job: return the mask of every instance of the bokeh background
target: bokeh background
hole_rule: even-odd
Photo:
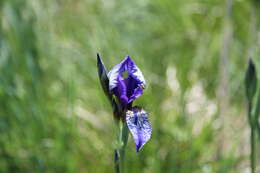
[[[244,91],[244,79],[248,58],[253,57],[260,73],[259,37],[260,1],[254,0],[132,0],[0,0],[0,172],[7,173],[55,173],[76,172],[93,173],[114,172],[113,155],[115,144],[115,128],[111,108],[100,86],[96,66],[96,53],[99,52],[109,70],[127,55],[131,56],[141,69],[149,86],[135,104],[143,107],[148,112],[153,129],[152,137],[140,153],[136,153],[133,140],[130,136],[127,148],[126,161],[126,173],[206,173],[217,172],[230,173],[249,172],[250,162],[249,128],[246,113],[246,107]],[[257,164],[259,172],[259,154]]]

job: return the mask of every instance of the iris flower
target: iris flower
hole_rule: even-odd
[[[141,71],[140,70],[129,56],[127,56],[122,62],[118,64],[108,73],[109,83],[109,90],[119,99],[121,104],[122,104],[123,108],[130,108],[132,104],[133,101],[142,95],[143,89],[147,87],[146,86],[145,80]]]
[[[148,114],[141,108],[136,106],[132,107],[133,101],[142,95],[143,91],[146,87],[146,83],[141,71],[130,57],[128,56],[121,62],[112,68],[112,69],[107,75],[106,69],[101,59],[98,54],[97,58],[98,62],[98,66],[100,81],[103,89],[112,104],[113,108],[115,103],[121,107],[121,111],[119,111],[120,117],[127,125],[135,141],[136,147],[137,152],[139,152],[146,142],[150,139],[152,130],[151,126],[148,119]],[[117,103],[113,98],[114,95],[117,99]]]

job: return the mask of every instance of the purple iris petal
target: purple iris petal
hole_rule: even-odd
[[[126,113],[126,122],[129,129],[134,139],[136,146],[136,151],[139,152],[140,150],[149,139],[150,139],[152,131],[152,128],[149,122],[147,114],[143,109],[136,107],[135,106],[132,110],[128,110]]]
[[[128,104],[129,104],[135,100],[137,98],[142,95],[142,89],[143,91],[142,87],[138,86],[139,87],[136,87],[133,91],[132,95],[128,98]]]
[[[127,107],[127,104],[131,104],[135,99],[142,95],[142,91],[146,86],[145,80],[140,70],[129,56],[127,56],[122,62],[118,64],[108,73],[109,83],[109,90],[113,92],[118,98],[121,102],[124,107]],[[125,71],[129,75],[125,78],[123,78],[123,74]]]
[[[113,93],[117,96],[123,106],[126,107],[128,103],[127,90],[127,88],[123,77],[122,76],[118,76],[117,83],[118,81],[117,86],[117,87],[113,89]]]

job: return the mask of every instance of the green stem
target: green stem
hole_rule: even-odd
[[[119,153],[117,149],[115,149],[114,158],[115,169],[115,173],[120,173],[121,171],[120,166]]]
[[[255,132],[254,119],[252,113],[252,101],[249,101],[248,104],[248,119],[250,127],[251,132],[250,139],[250,144],[251,150],[250,157],[251,169],[251,173],[255,173]]]
[[[123,124],[121,136],[121,140],[123,145],[122,146],[120,150],[121,160],[121,164],[122,172],[124,171],[125,157],[125,152],[128,140],[128,132],[129,134],[127,124],[124,122]]]
[[[115,172],[118,173],[123,173],[124,171],[124,165],[125,155],[125,151],[127,144],[128,138],[128,134],[129,134],[127,126],[125,122],[121,122],[121,121],[118,123],[119,127],[118,132],[119,130],[118,141],[118,147],[115,151]]]
[[[251,173],[255,173],[255,131],[253,127],[251,127],[251,134],[250,138],[251,146],[251,154],[250,159],[251,157]]]

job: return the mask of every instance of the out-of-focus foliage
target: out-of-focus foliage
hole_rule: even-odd
[[[249,49],[253,47],[253,57],[258,67],[256,71],[260,72],[259,31],[253,37],[251,30],[251,0],[233,0],[230,20],[232,33],[226,69],[220,64],[226,21],[226,0],[134,0],[128,1],[122,0],[0,0],[0,168],[0,172],[113,172],[113,157],[115,133],[111,108],[100,86],[96,66],[96,54],[98,51],[109,68],[129,54],[142,70],[149,86],[137,101],[149,114],[153,128],[152,137],[140,153],[136,153],[132,138],[130,138],[126,155],[127,173],[142,172],[148,173],[157,172],[199,173],[204,172],[245,172],[249,167],[248,157],[249,153],[249,128],[246,122],[243,81]],[[221,87],[221,70],[227,70],[227,79],[226,98],[219,97],[218,92]],[[219,105],[223,100],[227,101],[228,107],[223,120]],[[252,43],[251,38],[258,38],[258,42]],[[257,9],[256,18],[260,17]]]

